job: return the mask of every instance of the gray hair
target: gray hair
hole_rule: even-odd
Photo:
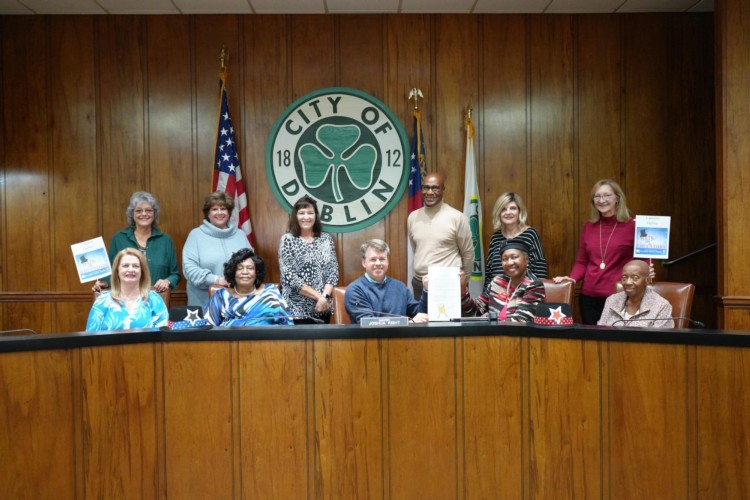
[[[159,220],[160,206],[156,198],[150,193],[143,191],[139,191],[132,194],[126,211],[126,219],[131,227],[135,227],[134,214],[134,210],[139,203],[146,202],[150,204],[154,212],[154,220],[152,224],[153,229],[157,227]]]
[[[361,245],[360,250],[361,258],[365,258],[368,248],[373,248],[380,252],[385,252],[387,257],[390,257],[390,249],[388,245],[384,240],[380,239],[371,239],[366,241]]]

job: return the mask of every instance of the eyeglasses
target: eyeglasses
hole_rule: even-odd
[[[422,187],[422,191],[427,192],[431,191],[436,192],[438,192],[442,190],[441,186],[435,185],[423,185]]]
[[[141,214],[153,214],[155,210],[151,209],[137,209],[133,212],[140,215]]]
[[[607,200],[615,196],[615,194],[611,193],[606,194],[595,195],[591,198],[595,201],[600,200]]]

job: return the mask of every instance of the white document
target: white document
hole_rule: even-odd
[[[428,269],[428,313],[429,321],[449,321],[453,318],[461,318],[461,300],[460,267],[444,267],[430,266]]]
[[[635,221],[634,258],[644,258],[667,259],[669,254],[669,237],[671,221],[671,216],[657,216],[637,215]]]
[[[71,245],[76,267],[81,284],[111,275],[111,267],[106,249],[101,236],[84,242]]]

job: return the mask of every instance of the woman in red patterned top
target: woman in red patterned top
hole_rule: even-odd
[[[503,274],[495,277],[490,284],[489,289],[485,289],[476,299],[472,299],[466,285],[462,298],[462,316],[475,316],[489,313],[491,317],[497,315],[498,321],[522,322],[533,322],[537,305],[545,300],[545,292],[543,283],[527,273],[529,254],[528,246],[521,240],[509,240],[502,249],[501,255]]]

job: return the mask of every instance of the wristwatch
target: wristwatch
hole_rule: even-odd
[[[329,300],[333,297],[330,294],[326,293],[322,296],[327,300]]]

